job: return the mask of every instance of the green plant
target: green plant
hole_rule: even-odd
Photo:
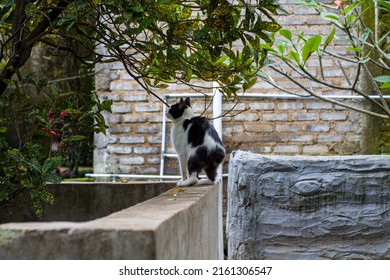
[[[389,47],[390,49],[389,34],[390,5],[388,1],[372,0],[335,1],[333,5],[324,4],[316,0],[302,0],[301,5],[314,9],[320,18],[330,23],[333,27],[328,35],[324,37],[320,34],[309,36],[298,29],[295,35],[291,30],[285,28],[280,30],[274,46],[268,48],[269,58],[268,64],[269,68],[284,76],[298,87],[307,96],[311,96],[357,111],[385,119],[390,119],[390,111],[388,103],[384,97],[390,86]],[[309,84],[314,83],[326,88],[359,95],[374,105],[374,109],[368,110],[329,98],[315,91]],[[325,77],[323,63],[324,59],[331,59],[336,61],[344,76],[345,84],[334,84]],[[282,90],[292,94],[298,94],[285,89],[282,85],[278,84],[264,71],[258,72],[265,81]],[[338,55],[332,48],[335,40],[339,40],[349,55]],[[318,60],[318,75],[313,74],[308,67],[309,60]],[[346,75],[342,64],[354,65],[355,72],[351,75]],[[380,99],[374,99],[371,95],[378,95]],[[287,71],[292,69],[293,75]]]
[[[61,177],[52,172],[62,161],[62,157],[55,157],[47,158],[42,163],[41,156],[41,149],[40,145],[27,142],[24,150],[10,148],[6,143],[4,138],[0,138],[0,142],[1,148],[0,153],[1,157],[0,178],[0,203],[11,202],[23,191],[27,191],[30,195],[33,208],[37,217],[42,217],[45,203],[53,203],[54,199],[52,194],[46,190],[47,183],[60,183]]]
[[[104,120],[103,111],[110,111],[111,101],[100,101],[95,93],[91,93],[89,98],[85,100],[72,91],[63,93],[53,84],[48,84],[47,80],[36,81],[34,73],[23,77],[19,75],[19,79],[12,81],[12,90],[0,97],[0,204],[13,203],[22,192],[27,192],[30,196],[32,205],[37,217],[42,217],[45,203],[53,203],[54,199],[51,193],[46,190],[47,183],[59,183],[62,178],[57,170],[63,161],[72,143],[84,140],[92,132],[105,132],[107,127]],[[9,139],[13,135],[17,135],[16,139]]]
[[[14,75],[28,60],[34,47],[38,44],[45,44],[57,55],[74,55],[86,65],[92,65],[96,62],[122,62],[127,72],[149,93],[159,97],[153,90],[168,87],[170,83],[182,83],[197,91],[203,90],[205,86],[197,86],[191,80],[217,81],[223,93],[228,97],[235,94],[239,89],[249,89],[257,80],[257,70],[262,67],[266,53],[260,42],[271,44],[273,40],[272,33],[280,29],[280,25],[272,17],[277,14],[279,6],[275,0],[238,1],[216,0],[198,0],[192,1],[166,0],[144,1],[120,0],[112,1],[87,0],[77,1],[73,0],[37,1],[2,0],[0,6],[0,28],[2,32],[0,39],[0,96],[4,93]],[[76,46],[84,49],[89,55],[82,55],[74,50]]]

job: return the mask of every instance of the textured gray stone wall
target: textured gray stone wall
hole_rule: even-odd
[[[227,228],[228,248],[228,258],[233,259],[390,259],[390,156],[264,156],[247,152],[237,151],[231,155],[229,166]]]

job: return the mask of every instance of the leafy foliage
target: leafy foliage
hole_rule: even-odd
[[[389,23],[390,11],[388,1],[366,0],[360,0],[344,2],[338,0],[333,7],[316,0],[302,0],[301,4],[317,11],[319,16],[334,26],[324,39],[321,34],[308,36],[302,31],[298,30],[295,36],[289,29],[281,29],[278,33],[274,48],[268,48],[269,57],[268,66],[275,71],[289,79],[307,94],[344,107],[385,119],[390,119],[390,111],[388,103],[383,97],[390,85],[389,66]],[[360,95],[374,104],[376,110],[370,111],[338,101],[332,100],[315,92],[297,79],[296,77],[328,87],[332,89]],[[348,85],[336,85],[327,80],[324,74],[322,63],[323,59],[330,59],[338,61],[341,71],[345,72],[342,65],[344,63],[356,65],[353,81],[348,81]],[[348,55],[342,56],[332,52],[331,47],[336,40],[343,43]],[[317,58],[319,67],[319,75],[313,75],[307,67],[307,61]],[[271,77],[264,74],[261,78],[280,89],[286,91],[282,85],[275,84]],[[288,68],[297,74],[293,78],[285,72]],[[372,99],[371,95],[378,95],[380,99]],[[367,79],[362,82],[362,76]]]
[[[45,203],[53,203],[54,199],[52,194],[46,190],[45,185],[50,182],[58,183],[62,180],[58,175],[51,173],[62,161],[61,157],[54,157],[48,158],[41,164],[41,150],[39,145],[28,142],[24,150],[8,148],[4,138],[0,138],[0,143],[1,147],[0,152],[1,157],[0,178],[0,203],[10,201],[14,198],[21,192],[27,190],[30,194],[33,207],[37,216],[40,217],[42,216]]]
[[[12,81],[12,91],[7,91],[0,99],[0,203],[11,203],[23,192],[29,192],[33,208],[37,217],[42,217],[45,203],[53,203],[54,199],[51,193],[46,190],[47,183],[59,183],[62,179],[57,171],[64,160],[68,150],[72,143],[85,139],[91,130],[98,132],[105,132],[106,126],[102,113],[110,110],[111,101],[100,101],[95,94],[91,95],[91,99],[84,100],[74,92],[61,92],[55,84],[48,84],[47,80],[36,81],[33,73]],[[17,135],[16,139],[11,139],[13,135]]]
[[[153,94],[154,89],[168,87],[169,83],[181,82],[196,90],[196,86],[190,82],[194,79],[219,82],[223,92],[228,96],[236,93],[239,88],[248,88],[256,77],[256,72],[263,64],[266,52],[261,43],[273,44],[273,33],[279,30],[280,26],[271,16],[277,14],[278,6],[274,0],[241,1],[209,0],[184,1],[172,0],[160,0],[138,1],[125,0],[113,1],[84,0],[74,1],[29,2],[23,5],[18,1],[9,1],[1,7],[0,22],[7,34],[2,40],[0,58],[3,67],[0,76],[0,94],[3,92],[12,75],[12,68],[17,69],[23,62],[20,58],[28,54],[33,45],[39,42],[52,47],[55,52],[65,54],[73,51],[73,46],[80,45],[91,53],[95,53],[96,62],[121,61],[130,75],[148,92]],[[19,13],[21,22],[15,26],[13,19]],[[96,44],[88,46],[84,39],[93,40]],[[83,60],[87,64],[92,61]]]
[[[229,97],[242,87],[247,88],[256,78],[256,72],[263,64],[266,52],[261,46],[261,41],[272,43],[272,34],[281,28],[269,14],[276,14],[278,6],[271,0],[261,1],[207,1],[203,0],[189,1],[165,0],[167,1],[104,1],[104,5],[97,5],[95,9],[100,19],[95,29],[97,36],[101,38],[102,43],[109,53],[104,59],[116,58],[123,62],[128,73],[141,84],[146,91],[152,92],[154,88],[167,88],[170,83],[182,83],[197,91],[195,84],[190,82],[194,79],[218,82],[223,92]],[[242,48],[233,45],[237,41],[241,42]]]

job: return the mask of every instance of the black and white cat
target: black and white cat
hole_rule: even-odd
[[[219,166],[223,161],[225,157],[225,149],[221,140],[212,124],[205,118],[199,116],[195,117],[191,108],[190,102],[190,98],[185,99],[181,98],[179,102],[171,106],[167,114],[167,118],[172,120],[173,125],[171,134],[173,145],[179,157],[180,168],[182,179],[178,181],[177,186],[189,186],[197,184],[209,184],[214,183],[217,175],[217,170]],[[204,179],[199,182],[198,175],[204,169],[208,179]]]

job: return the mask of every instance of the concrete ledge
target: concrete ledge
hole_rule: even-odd
[[[217,259],[222,257],[220,248],[222,228],[219,228],[219,220],[222,216],[222,208],[220,202],[221,186],[218,182],[215,186],[198,186],[186,188],[174,188],[158,196],[108,216],[87,222],[49,222],[27,223],[12,223],[0,225],[0,259]]]
[[[0,203],[0,223],[15,222],[48,221],[71,221],[76,222],[92,220],[102,217],[129,207],[158,195],[174,187],[176,182],[152,182],[135,181],[126,183],[100,182],[86,182],[70,183],[64,182],[60,184],[48,184],[47,189],[55,197],[53,205],[47,204],[45,206],[43,219],[38,219],[35,215],[32,206],[31,197],[29,193],[23,192],[19,195],[17,201],[8,204],[4,203]]]
[[[232,154],[229,166],[227,230],[229,259],[390,259],[390,156],[266,156],[247,152],[237,151]]]

